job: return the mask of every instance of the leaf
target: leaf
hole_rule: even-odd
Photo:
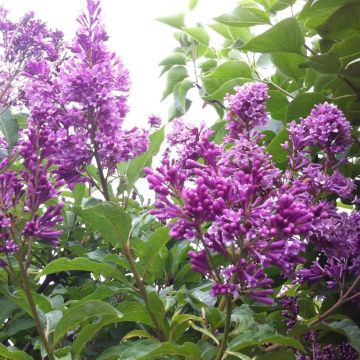
[[[186,56],[182,53],[178,52],[175,52],[163,59],[159,64],[159,66],[167,66],[182,65],[186,65],[187,61],[187,60]]]
[[[305,353],[306,352],[302,344],[296,339],[292,337],[286,336],[279,334],[275,334],[277,335],[268,336],[261,340],[261,344],[278,344],[291,347],[295,349],[299,350]]]
[[[229,94],[234,94],[235,92],[235,86],[242,85],[253,80],[249,78],[236,78],[229,80],[222,84],[217,90],[210,94],[203,97],[201,97],[205,100],[216,100],[223,101],[226,95]]]
[[[119,311],[109,304],[102,301],[96,300],[90,300],[77,305],[71,307],[66,311],[61,319],[57,325],[55,329],[54,336],[53,345],[56,345],[69,330],[74,329],[82,322],[97,317],[101,319],[104,316],[113,316],[114,318],[121,319],[122,315]]]
[[[178,14],[170,16],[157,18],[158,21],[170,26],[180,29],[185,26],[184,25],[185,14],[181,13],[179,14]]]
[[[83,271],[88,271],[96,274],[100,274],[106,276],[119,280],[123,282],[127,282],[126,278],[122,272],[112,265],[102,262],[98,262],[85,258],[80,257],[71,260],[66,258],[60,258],[53,261],[46,266],[41,272],[38,276],[39,277],[50,274],[55,273],[66,271],[76,271],[74,270]]]
[[[132,302],[122,301],[117,308],[122,312],[123,316],[121,320],[122,322],[129,321],[138,322],[146,324],[150,326],[154,327],[153,321],[152,320],[149,314],[146,309],[144,304],[135,302]]]
[[[80,331],[77,335],[72,345],[73,353],[73,359],[77,359],[81,352],[89,341],[91,341],[96,335],[99,330],[108,325],[118,322],[122,320],[118,315],[111,314],[109,315],[106,314],[102,316],[101,320],[94,322],[95,323],[85,325]]]
[[[162,268],[162,272],[164,269],[162,265],[161,250],[170,239],[169,233],[169,229],[166,227],[158,229],[152,233],[148,240],[146,242],[142,253],[140,258],[143,263],[143,272],[142,277],[145,278],[148,271],[152,274],[158,274],[158,269],[159,263]]]
[[[198,0],[190,0],[189,3],[188,7],[190,11],[195,9],[198,3]]]
[[[333,330],[339,332],[344,335],[346,335],[348,339],[351,346],[359,353],[360,353],[360,329],[352,320],[348,319],[344,319],[339,321],[334,321],[330,323],[327,324],[328,327]]]
[[[270,20],[267,14],[261,10],[257,8],[253,7],[245,7],[244,5],[240,5],[235,8],[232,12],[224,14],[218,17],[214,18],[214,20],[223,24],[232,26],[245,27],[249,27],[257,25],[267,24],[271,24]]]
[[[182,30],[192,38],[200,43],[201,43],[206,46],[210,45],[209,44],[210,38],[204,28],[200,27],[196,27],[192,28],[183,28]]]
[[[28,303],[27,298],[24,291],[22,290],[16,290],[18,291],[14,295],[10,295],[10,297],[14,303],[15,303],[20,307],[26,311],[32,318],[34,316],[33,315],[30,307]],[[46,313],[52,310],[52,307],[50,302],[47,297],[32,291],[32,296],[37,307]]]
[[[271,155],[273,160],[278,164],[284,163],[287,159],[288,154],[287,152],[282,146],[288,139],[289,134],[287,130],[286,129],[282,129],[269,144],[266,149],[269,154]]]
[[[127,191],[130,192],[138,179],[144,176],[144,171],[143,173],[144,168],[151,165],[153,157],[159,152],[162,143],[164,139],[164,127],[161,128],[150,135],[150,142],[148,150],[130,161],[126,172],[127,184]]]
[[[337,39],[342,39],[347,36],[353,35],[355,32],[360,30],[360,4],[357,0],[357,2],[347,4],[343,6],[333,13],[324,23],[320,25],[317,29],[319,33],[323,38],[336,40]]]
[[[33,357],[32,357],[24,352],[14,347],[8,346],[10,347],[7,347],[0,343],[0,357],[1,355],[4,359],[13,360],[33,360]]]
[[[46,336],[47,337],[52,333],[59,322],[63,315],[63,312],[59,310],[53,310],[43,315],[41,319],[42,320],[43,326]]]
[[[340,70],[341,66],[341,64],[340,60],[336,57],[330,54],[325,54],[321,55],[317,55],[310,57],[310,61],[305,64],[307,66],[312,68],[318,72],[324,74],[338,74]]]
[[[305,56],[299,54],[286,52],[275,52],[271,54],[271,59],[274,64],[280,72],[289,77],[296,80],[300,79],[305,77],[305,70],[300,68],[299,69],[299,65],[304,63],[306,60]]]
[[[194,87],[193,83],[192,81],[188,79],[184,79],[174,87],[174,102],[177,109],[181,114],[185,114],[186,110],[186,97],[187,93],[190,89]]]
[[[129,339],[136,337],[151,339],[154,342],[158,342],[160,341],[146,331],[144,330],[133,330],[128,333],[122,338],[122,342]]]
[[[252,78],[252,73],[249,65],[244,62],[236,60],[230,60],[218,66],[214,71],[207,75],[203,77],[203,81],[205,89],[208,94],[211,94],[218,90],[224,83],[235,78]]]
[[[167,96],[171,94],[172,93],[175,86],[181,81],[187,77],[188,77],[188,73],[186,67],[182,66],[175,66],[170,69],[167,74],[167,81],[166,88],[163,93],[163,95],[161,101],[162,101],[167,98]]]
[[[126,243],[131,229],[131,217],[123,208],[116,204],[111,202],[100,202],[102,203],[86,209],[81,209],[80,214],[89,225],[103,236],[105,240],[114,246],[120,245]]]
[[[325,101],[326,101],[326,97],[323,93],[313,92],[311,93],[307,93],[301,94],[291,101],[288,106],[286,112],[286,122],[288,122],[299,119],[299,118],[308,116],[312,108],[316,105]]]
[[[193,322],[190,321],[189,323],[192,328],[197,331],[202,333],[203,334],[213,340],[216,345],[219,346],[220,344],[219,340],[208,330],[207,329],[196,326]]]
[[[0,109],[1,114],[0,115],[0,130],[4,137],[8,145],[10,150],[11,150],[13,146],[17,143],[18,137],[19,126],[18,125],[15,118],[12,115],[11,111],[8,108],[4,111]]]
[[[285,95],[281,92],[277,90],[268,90],[269,98],[267,101],[266,106],[267,111],[269,111],[271,115],[272,119],[282,120],[281,121],[285,120],[285,116],[287,107],[289,103]]]
[[[121,345],[109,348],[98,357],[98,360],[151,360],[160,358],[164,356],[180,356],[184,357],[188,360],[197,360],[201,359],[201,355],[199,347],[195,344],[186,341],[184,344],[180,345],[170,342],[160,343],[155,343],[150,340],[140,340],[142,341],[132,342],[128,341]]]
[[[269,7],[269,11],[273,12],[278,11],[279,11],[283,10],[292,5],[295,4],[296,0],[277,0]]]
[[[296,19],[292,18],[288,18],[279,22],[268,30],[252,39],[242,46],[242,51],[248,51],[264,53],[271,52],[280,51],[297,53],[301,54],[301,49],[305,42],[303,35]]]

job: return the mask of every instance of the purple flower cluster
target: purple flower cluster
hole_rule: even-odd
[[[299,306],[296,297],[285,297],[280,300],[280,304],[283,306],[284,310],[282,310],[282,315],[285,319],[284,323],[287,329],[290,330],[295,326],[299,312]]]
[[[305,263],[302,254],[308,244],[320,243],[319,252],[325,252],[323,237],[329,238],[336,228],[345,243],[347,267],[357,274],[359,261],[355,254],[360,254],[357,236],[358,228],[354,224],[344,227],[332,223],[344,218],[329,202],[318,200],[331,193],[343,198],[352,198],[355,184],[340,173],[337,168],[341,162],[335,159],[350,146],[350,125],[337,108],[326,103],[315,107],[310,116],[298,124],[292,123],[289,130],[291,142],[285,147],[289,150],[290,170],[283,172],[276,167],[263,146],[259,145],[262,136],[255,128],[265,124],[268,117],[265,108],[267,89],[264,84],[250,83],[236,89],[236,95],[227,96],[227,103],[230,109],[226,116],[228,133],[222,146],[211,141],[212,132],[203,125],[199,127],[187,124],[181,119],[175,119],[168,137],[169,144],[177,153],[173,159],[170,150],[166,151],[161,166],[155,170],[145,169],[150,187],[157,193],[155,208],[150,212],[162,221],[168,222],[170,233],[175,239],[197,241],[199,245],[189,255],[193,270],[213,280],[212,292],[214,296],[228,294],[233,296],[246,295],[254,300],[269,304],[273,302],[273,280],[266,274],[266,269],[272,266],[278,267],[284,277],[295,279],[295,266]],[[311,269],[303,269],[296,275],[302,279],[323,279],[324,271],[317,262]],[[316,165],[311,162],[309,146],[317,146],[323,151],[323,155]],[[223,265],[214,266],[214,255],[223,259]],[[284,310],[289,323],[293,324],[295,320],[288,310]],[[340,272],[338,264],[328,268],[335,272]],[[357,217],[355,212],[346,221],[354,222]],[[335,239],[328,239],[327,243],[336,244]]]
[[[242,86],[235,87],[236,94],[232,95],[227,95],[226,100],[226,106],[230,109],[225,117],[228,121],[227,129],[229,130],[229,136],[231,139],[235,139],[244,132],[248,132],[258,126],[265,125],[268,120],[268,114],[265,109],[265,104],[268,97],[266,84],[262,83],[253,83],[248,83]]]
[[[94,158],[99,168],[107,169],[109,174],[113,172],[117,163],[126,161],[133,158],[147,149],[148,143],[148,131],[136,128],[127,130],[123,128],[124,119],[128,111],[127,100],[129,89],[129,75],[118,57],[107,49],[106,43],[108,39],[101,20],[101,9],[98,1],[88,0],[87,5],[87,13],[83,13],[78,19],[80,25],[73,43],[69,48],[70,54],[60,65],[58,71],[46,60],[33,61],[27,65],[26,74],[29,79],[24,89],[26,105],[29,107],[32,117],[42,116],[45,120],[49,129],[54,132],[57,146],[52,158],[58,167],[58,177],[65,180],[71,188],[78,181],[82,181],[86,167]]]
[[[0,106],[5,107],[16,104],[19,93],[19,85],[21,85],[23,76],[22,72],[29,61],[37,59],[45,59],[51,62],[56,62],[59,58],[59,54],[61,50],[63,34],[59,31],[51,31],[47,29],[46,24],[35,18],[32,12],[25,14],[17,23],[9,19],[7,10],[2,7],[0,9],[0,65]]]

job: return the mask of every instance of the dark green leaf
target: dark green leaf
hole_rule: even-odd
[[[349,341],[350,345],[360,353],[360,329],[352,320],[348,319],[344,319],[339,321],[334,321],[330,323],[327,324],[328,327],[333,330],[341,333],[344,335],[346,335]]]
[[[286,129],[282,129],[269,144],[267,147],[267,152],[271,155],[273,160],[278,164],[284,163],[287,159],[288,154],[286,150],[284,149],[282,145],[288,140],[288,136],[289,136],[288,132]]]
[[[340,70],[341,66],[341,64],[340,60],[336,57],[330,54],[326,54],[322,55],[316,55],[311,57],[309,62],[305,64],[304,65],[308,66],[320,73],[327,74],[338,74]]]
[[[132,302],[122,301],[117,308],[123,313],[123,316],[121,320],[123,322],[127,321],[138,322],[146,324],[150,326],[154,327],[153,321],[152,320],[144,304],[135,302]]]
[[[76,329],[78,325],[82,322],[90,319],[99,318],[101,319],[104,316],[108,317],[112,316],[120,321],[122,315],[119,311],[109,304],[102,301],[96,300],[90,300],[82,303],[71,307],[66,311],[60,321],[55,328],[53,344],[57,344],[66,333],[68,331],[72,329]]]
[[[91,260],[87,258],[76,258],[71,260],[64,258],[60,258],[53,261],[46,266],[41,272],[38,276],[42,276],[50,274],[55,273],[66,271],[75,271],[73,270],[88,271],[97,274],[99,274],[113,278],[124,282],[126,279],[122,272],[112,265],[102,262],[98,262]]]
[[[0,356],[4,357],[3,358],[3,359],[12,360],[33,360],[33,358],[29,355],[22,351],[14,347],[8,346],[10,347],[7,347],[2,344],[0,344]]]
[[[267,101],[266,109],[270,112],[272,118],[275,119],[283,121],[285,120],[285,115],[288,104],[289,103],[285,95],[281,92],[277,90],[268,90],[269,98]]]
[[[272,61],[277,68],[281,72],[285,75],[295,80],[305,77],[305,70],[300,68],[299,65],[304,63],[307,59],[302,55],[294,53],[282,52],[273,52],[271,56]]]

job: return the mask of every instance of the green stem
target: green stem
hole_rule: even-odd
[[[232,303],[230,295],[225,295],[226,305],[225,304],[226,309],[225,320],[224,331],[223,335],[219,349],[216,359],[217,360],[221,360],[226,350],[228,337],[231,327],[231,319],[232,307]]]
[[[143,281],[138,272],[133,258],[131,254],[129,243],[124,246],[124,254],[126,258],[132,272],[137,286],[140,294],[145,303],[145,305],[156,328],[161,341],[168,340],[161,325],[161,320],[157,318],[155,314],[152,311],[151,307],[149,306],[147,293],[146,288]]]
[[[35,323],[36,327],[41,339],[50,360],[54,360],[52,348],[47,338],[40,321],[39,315],[36,309],[36,305],[33,298],[31,291],[28,275],[23,263],[22,256],[21,258],[21,253],[17,253],[17,258],[19,265],[23,286],[24,291],[30,307]]]

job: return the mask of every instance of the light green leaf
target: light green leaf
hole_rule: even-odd
[[[271,24],[270,20],[267,14],[261,10],[257,8],[253,7],[245,7],[244,5],[240,5],[234,9],[231,13],[224,14],[218,17],[214,18],[214,20],[223,24],[232,26],[245,27],[249,27],[257,25],[267,24]]]
[[[249,65],[244,62],[236,60],[230,60],[218,66],[214,71],[207,75],[203,77],[203,81],[205,89],[208,94],[212,94],[218,90],[223,84],[230,80],[237,78],[252,78],[252,73]]]
[[[195,27],[193,28],[183,28],[183,31],[189,35],[190,37],[206,46],[210,45],[209,44],[210,38],[204,28],[200,27]]]
[[[56,345],[69,330],[75,329],[84,321],[105,316],[113,316],[114,318],[121,319],[122,315],[119,311],[109,304],[102,301],[96,300],[90,300],[82,303],[71,307],[66,311],[61,319],[55,328],[53,344]]]
[[[279,22],[268,30],[252,39],[242,46],[242,50],[256,52],[265,53],[279,51],[292,52],[301,54],[301,49],[305,42],[303,35],[296,19],[292,18],[288,18]]]
[[[159,342],[159,340],[144,330],[133,330],[128,333],[122,338],[122,342],[126,340],[134,338],[134,337],[145,338],[152,340],[154,342]]]
[[[177,109],[181,114],[185,114],[186,110],[186,100],[187,93],[190,89],[194,87],[193,82],[189,79],[184,79],[174,87],[174,102]]]
[[[188,7],[190,11],[195,9],[198,3],[198,0],[189,0],[189,4]]]
[[[210,94],[202,97],[205,100],[216,100],[223,101],[224,99],[227,94],[234,94],[235,92],[235,86],[242,85],[248,82],[254,81],[250,78],[234,78],[223,83],[217,90]]]
[[[188,77],[188,73],[186,67],[182,66],[175,66],[170,69],[167,74],[167,83],[166,88],[163,94],[162,100],[163,100],[169,95],[173,92],[174,87],[181,81],[187,77]]]
[[[48,264],[41,272],[38,277],[50,274],[55,273],[66,271],[73,271],[77,270],[84,271],[88,271],[96,274],[100,274],[106,276],[125,282],[127,281],[123,273],[114,266],[106,263],[101,262],[97,262],[86,258],[79,257],[71,260],[66,258],[60,258],[53,261]]]
[[[186,65],[187,61],[187,60],[186,56],[182,53],[178,52],[175,52],[163,59],[159,64],[159,66],[167,66],[182,65]]]
[[[158,21],[170,26],[180,29],[185,26],[184,25],[185,14],[181,13],[179,14],[178,14],[170,16],[157,18]]]
[[[19,127],[16,121],[15,117],[14,117],[9,109],[7,109],[4,111],[0,109],[0,131],[3,135],[10,149],[17,143]]]
[[[306,60],[305,56],[299,54],[286,52],[275,52],[271,54],[271,59],[274,64],[278,69],[281,72],[285,75],[293,79],[297,80],[305,77],[305,70],[299,67],[299,65],[304,63]]]
[[[164,126],[150,135],[150,144],[148,150],[135,158],[129,162],[126,174],[127,180],[127,191],[130,192],[138,179],[144,176],[144,171],[143,173],[144,168],[151,165],[153,157],[159,152],[162,143],[164,139]]]

